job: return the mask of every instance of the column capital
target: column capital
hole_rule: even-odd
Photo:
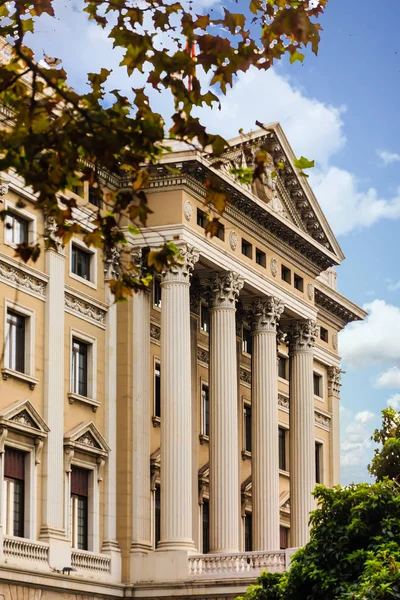
[[[214,273],[210,279],[202,279],[201,284],[206,288],[207,288],[211,298],[212,308],[230,308],[234,309],[239,296],[240,291],[244,285],[244,279],[238,274],[233,272],[229,272],[224,274]]]
[[[328,367],[328,391],[330,395],[334,395],[339,396],[341,384],[341,374],[342,372],[340,367],[334,366]]]
[[[194,268],[194,266],[199,259],[199,251],[188,245],[180,246],[178,255],[175,262],[167,269],[162,272],[161,279],[161,283],[190,283],[190,278]]]
[[[264,298],[258,298],[251,304],[244,305],[251,317],[252,325],[252,333],[263,332],[267,332],[276,333],[279,321],[284,309],[284,305],[281,300],[273,296],[269,296]]]
[[[289,323],[285,330],[287,334],[287,338],[289,343],[289,353],[297,353],[301,352],[306,353],[312,353],[318,332],[318,328],[316,322],[310,319],[306,319],[304,320],[295,320]]]

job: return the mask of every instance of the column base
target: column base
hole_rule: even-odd
[[[141,542],[137,541],[139,542],[133,542],[131,543],[130,552],[133,553],[145,553],[149,552],[154,551],[154,549],[153,545],[147,542]]]
[[[152,582],[183,581],[189,578],[189,557],[195,553],[182,550],[164,551],[157,549],[157,551],[150,552],[142,554],[135,552],[131,553],[130,564],[130,583],[147,582]]]
[[[163,551],[180,551],[180,550],[188,552],[197,552],[196,548],[193,541],[194,540],[170,540],[162,541],[158,542],[157,548],[156,552]]]

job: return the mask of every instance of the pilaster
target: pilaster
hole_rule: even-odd
[[[339,367],[333,366],[328,368],[328,403],[331,414],[330,449],[331,463],[331,482],[332,486],[340,484],[340,398],[341,376],[341,368]]]
[[[239,463],[237,394],[236,327],[235,321],[236,303],[244,283],[242,277],[231,272],[224,275],[216,274],[211,279],[203,282],[211,293],[210,326],[210,471],[210,538],[211,552],[218,553],[239,551],[239,517],[240,511],[239,492]]]
[[[186,246],[181,248],[178,261],[162,274],[161,336],[161,361],[162,367],[161,392],[161,539],[158,545],[158,550],[194,550],[192,527],[192,439],[191,394],[190,303],[189,298],[190,276],[199,257],[198,252]]]
[[[252,471],[253,525],[253,551],[273,551],[278,549],[280,540],[279,535],[280,508],[279,503],[279,450],[278,427],[278,383],[276,340],[277,325],[284,308],[283,303],[275,297],[269,297],[265,299],[257,299],[249,308],[252,321],[253,350],[252,359]]]
[[[309,514],[314,509],[315,505],[312,495],[315,485],[315,443],[314,420],[313,367],[313,351],[317,330],[316,323],[310,319],[302,321],[292,321],[287,330],[289,345],[289,357],[290,361],[289,378],[290,411],[289,416],[289,450],[290,484],[291,526],[291,547],[299,547],[305,545],[309,539]]]

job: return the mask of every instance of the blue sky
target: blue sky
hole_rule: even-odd
[[[372,430],[380,423],[380,411],[390,402],[400,409],[400,270],[398,266],[400,205],[400,122],[398,115],[400,84],[399,0],[387,0],[378,11],[376,0],[330,0],[321,22],[323,27],[319,57],[308,54],[304,64],[289,65],[286,60],[266,74],[252,71],[240,77],[223,102],[222,112],[205,110],[200,114],[210,128],[227,136],[235,136],[239,128],[254,129],[256,119],[265,122],[280,121],[297,155],[303,155],[318,162],[310,181],[347,258],[338,270],[339,291],[367,309],[370,314],[364,323],[351,326],[340,336],[340,351],[343,356],[342,421],[342,482],[367,480],[366,466],[374,449],[369,440]],[[41,19],[33,46],[39,51],[44,48],[48,54],[62,58],[73,86],[83,89],[86,72],[98,70],[102,66],[114,68],[112,86],[127,90],[132,85],[118,68],[119,55],[113,52],[104,32],[87,22],[81,12],[79,0],[56,0],[58,20]],[[203,0],[194,5],[199,13],[206,6],[216,12],[224,5],[231,10],[244,9],[244,2]],[[171,103],[164,95],[153,100],[160,111],[168,112]]]

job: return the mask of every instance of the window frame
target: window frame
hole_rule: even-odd
[[[97,289],[97,275],[98,277],[97,268],[97,249],[93,248],[89,248],[79,239],[75,237],[71,239],[69,246],[69,276],[73,279],[77,281],[94,289]],[[74,246],[82,251],[87,253],[90,258],[90,278],[86,279],[74,273],[72,269],[73,265],[73,252],[72,250]]]
[[[5,308],[4,317],[5,344],[4,363],[4,369],[17,378],[26,379],[33,378],[35,370],[35,311],[13,301],[6,299],[4,304]],[[11,368],[8,361],[9,351],[8,320],[8,315],[9,311],[13,312],[21,316],[25,319],[24,338],[24,371],[17,371]],[[35,378],[35,383],[38,383]]]
[[[243,323],[242,328],[242,353],[246,355],[251,357],[253,349],[252,334],[252,330],[249,324]],[[245,330],[247,332],[250,340],[250,351],[249,353],[247,335],[246,336],[246,340],[244,334]]]
[[[97,339],[80,330],[74,328],[70,328],[70,339],[69,354],[70,358],[69,373],[69,387],[70,387],[68,396],[70,400],[73,399],[84,401],[85,399],[89,401],[88,403],[93,403],[98,407],[97,394]],[[74,339],[88,345],[87,364],[87,396],[83,396],[78,393],[73,391],[72,379],[73,375],[73,343]]]
[[[241,243],[241,253],[244,257],[245,256],[251,260],[253,259],[253,244],[244,238],[242,236]]]
[[[252,552],[253,550],[253,533],[252,512],[250,511],[246,511],[244,516],[243,519],[243,544],[244,552]],[[250,528],[249,535],[247,538],[246,523],[250,522]],[[250,545],[249,543],[250,548],[246,548],[248,537],[250,538]]]
[[[295,272],[294,271],[293,278],[293,285],[296,290],[302,293],[304,292],[304,278],[300,275],[299,275]]]
[[[293,284],[292,283],[292,271],[290,268],[283,264],[281,264],[281,280],[285,282],[289,285]]]
[[[201,506],[201,546],[202,554],[208,554],[210,551],[210,506],[209,497],[203,499]],[[206,503],[208,507],[208,521],[207,526],[208,524],[207,530],[208,528],[207,535],[208,548],[205,552],[205,542],[204,535],[206,529],[204,519],[204,507]]]
[[[325,441],[321,438],[315,436],[315,457],[316,475],[315,480],[316,484],[324,484],[325,478]],[[319,449],[319,460],[318,458],[319,466],[319,475],[317,472],[317,446]]]
[[[200,388],[201,418],[200,427],[201,435],[200,433],[201,438],[201,442],[208,441],[210,436],[210,393],[209,384],[207,380],[200,378]],[[206,431],[206,422],[205,397],[202,392],[206,389],[207,391],[208,413],[208,434]]]
[[[243,398],[242,421],[242,458],[251,457],[252,449],[252,407],[251,403],[247,398]],[[248,448],[247,427],[247,423],[246,412],[249,411],[250,413],[250,449]]]
[[[69,474],[67,485],[68,501],[66,504],[69,510],[68,523],[68,538],[71,543],[71,547],[72,551],[85,552],[91,552],[98,553],[100,549],[99,547],[100,525],[100,501],[99,488],[98,465],[90,461],[88,457],[83,459],[73,457]],[[73,506],[71,488],[71,475],[73,467],[84,469],[88,471],[88,489],[87,512],[87,541],[88,548],[83,550],[73,546]]]
[[[209,304],[204,301],[200,301],[200,317],[199,322],[200,332],[205,335],[209,335],[210,333],[210,321]],[[203,309],[207,310],[208,316],[208,329],[203,328]]]
[[[321,371],[314,367],[313,370],[313,392],[314,398],[320,400],[318,401],[323,402],[325,401],[324,394],[324,390],[325,384],[324,375],[323,371]],[[316,375],[319,379],[319,394],[315,394],[315,379]]]
[[[4,209],[27,221],[28,231],[27,241],[30,245],[36,240],[37,224],[37,217],[25,209],[19,208],[10,200],[4,200]],[[17,243],[10,241],[6,239],[6,225],[8,217],[8,214],[4,222],[4,232],[3,241],[5,245],[13,248],[17,248]]]
[[[289,380],[289,357],[286,355],[282,353],[278,352],[278,360],[279,358],[278,367],[278,379],[283,382],[287,384],[288,384]],[[279,372],[279,370],[281,363],[282,359],[283,359],[285,367],[285,377],[282,377]]]
[[[255,260],[256,264],[264,268],[266,268],[267,264],[267,257],[266,252],[257,247],[256,246],[255,255]],[[261,261],[258,260],[258,258],[261,258]]]
[[[285,525],[280,524],[280,548],[281,550],[285,550],[288,548],[290,548],[290,541],[289,537],[290,533],[290,527],[288,527]],[[286,542],[286,546],[282,546],[282,534],[283,530],[285,530]]]
[[[152,304],[153,308],[159,311],[161,311],[162,301],[162,291],[161,282],[160,280],[157,276],[153,278],[152,293]],[[156,289],[159,289],[159,298],[158,303],[156,303]]]
[[[328,343],[329,343],[329,330],[326,328],[322,326],[320,326],[320,333],[319,337],[323,342]]]

